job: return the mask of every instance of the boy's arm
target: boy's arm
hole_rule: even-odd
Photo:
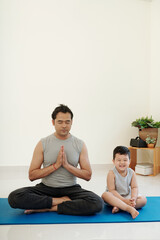
[[[107,177],[107,183],[108,191],[110,192],[116,197],[123,201],[125,201],[125,199],[116,191],[115,186],[115,176],[112,170],[110,170]]]
[[[134,199],[135,201],[135,203],[138,195],[138,186],[136,178],[136,175],[134,171],[133,174],[131,181],[131,199]]]
[[[126,203],[127,205],[131,205],[132,204],[130,200],[131,199],[126,199],[119,194],[116,190],[115,187],[115,176],[112,170],[108,173],[107,180],[107,184],[109,192],[111,192],[114,196],[118,198],[122,201]]]

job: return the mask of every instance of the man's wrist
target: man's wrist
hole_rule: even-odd
[[[54,162],[52,165],[55,171],[56,170],[57,170],[56,164]]]
[[[56,162],[54,164],[53,162],[55,169],[56,167],[56,170],[60,168],[61,166],[62,165]]]

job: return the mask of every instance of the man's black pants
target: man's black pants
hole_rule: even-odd
[[[58,210],[56,211],[60,214],[79,215],[91,215],[101,211],[103,207],[103,202],[101,198],[93,192],[82,189],[80,185],[78,184],[69,187],[59,188],[48,187],[42,183],[41,183],[33,187],[26,187],[18,189],[10,193],[8,200],[9,203],[12,208],[29,209],[50,209],[52,206],[52,198],[57,198],[65,196],[67,196],[73,201],[67,201],[62,203],[58,205]]]

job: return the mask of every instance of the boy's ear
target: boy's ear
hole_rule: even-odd
[[[112,159],[113,164],[115,161],[115,159]]]

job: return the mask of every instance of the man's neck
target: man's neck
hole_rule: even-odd
[[[65,140],[69,138],[70,137],[70,133],[65,136],[58,135],[56,132],[54,134],[56,138],[60,139],[61,140]]]

